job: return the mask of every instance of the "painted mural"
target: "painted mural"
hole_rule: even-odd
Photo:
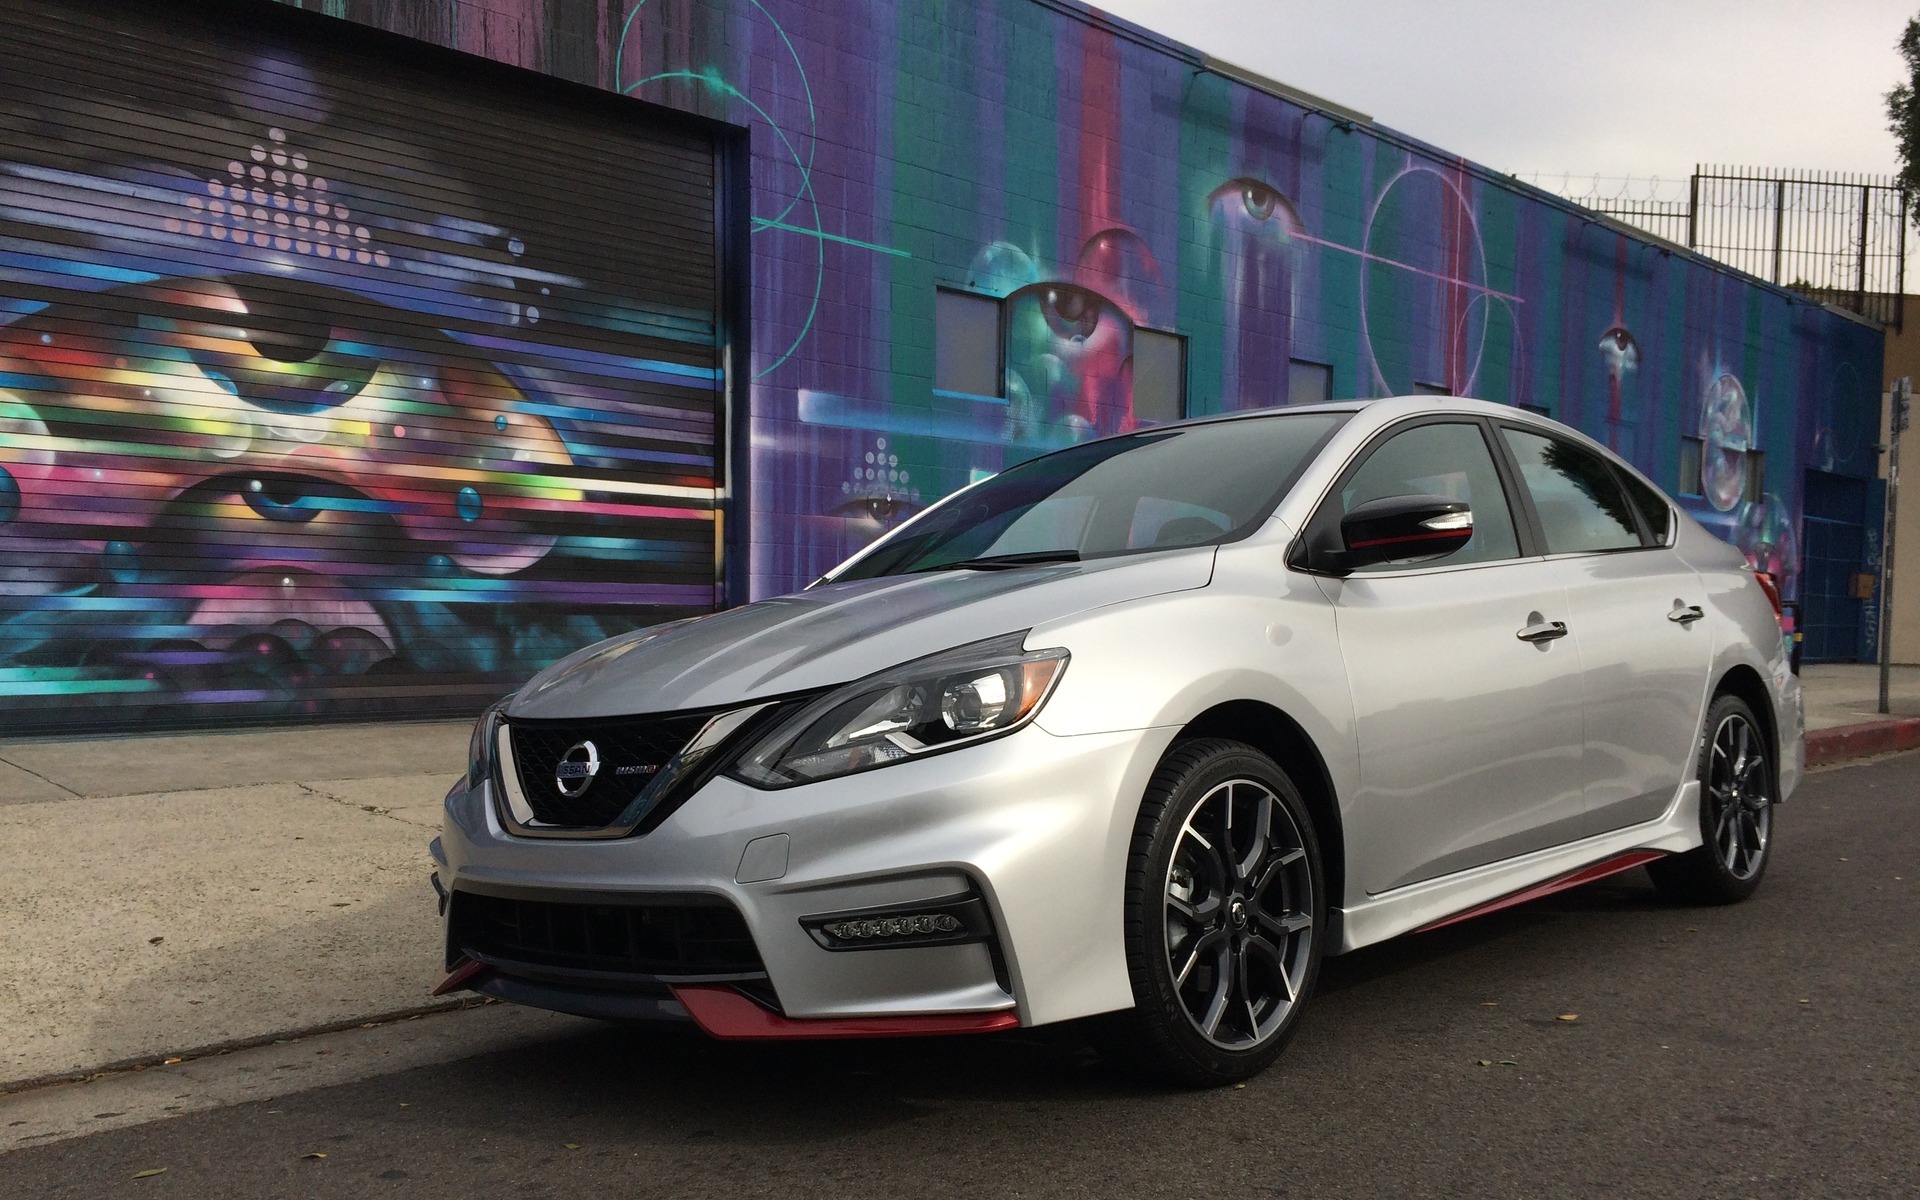
[[[565,651],[608,634],[714,606],[715,411],[719,389],[713,311],[676,305],[675,288],[638,289],[627,272],[640,251],[529,212],[525,184],[503,189],[495,171],[514,151],[477,148],[483,130],[403,129],[363,66],[227,30],[175,45],[182,57],[207,47],[224,59],[219,74],[173,73],[70,32],[71,6],[10,2],[0,87],[0,487],[0,732],[472,710]],[[533,202],[575,205],[572,189],[604,168],[565,168]],[[169,32],[127,8],[125,29],[168,45]],[[138,126],[112,101],[130,93],[145,106]],[[710,199],[671,216],[712,224]],[[705,144],[680,148],[698,170],[711,171]]]
[[[597,83],[750,126],[756,151],[753,589],[765,595],[800,586],[934,496],[1052,446],[1132,425],[1130,339],[1143,326],[1186,336],[1191,414],[1287,403],[1291,360],[1330,366],[1335,397],[1443,391],[1532,407],[1578,427],[1629,457],[1695,515],[1796,593],[1800,480],[1805,470],[1868,474],[1880,346],[1878,332],[1614,229],[1403,136],[1300,107],[1209,73],[1177,46],[1070,4],[863,5],[831,14],[773,0],[665,6],[654,0],[629,7],[597,59]],[[1000,397],[964,397],[930,390],[935,288],[958,287],[1005,299],[1004,388]],[[525,7],[526,26],[553,32],[561,3]],[[1683,439],[1701,443],[1699,475],[1681,479]]]
[[[789,592],[949,490],[1047,449],[1134,426],[1134,344],[1148,329],[1184,338],[1186,411],[1199,414],[1287,403],[1293,363],[1327,368],[1333,397],[1448,391],[1542,410],[1616,448],[1795,593],[1804,472],[1869,476],[1881,352],[1878,332],[1606,225],[1542,194],[1386,129],[1297,105],[1209,72],[1193,53],[1067,0],[811,4],[796,0],[306,0],[300,6],[748,128],[751,146],[750,514],[741,541],[753,597]],[[0,667],[38,686],[144,687],[151,668],[190,702],[196,688],[271,696],[286,673],[459,664],[479,693],[615,626],[698,605],[697,583],[646,584],[580,564],[693,563],[700,538],[667,531],[688,514],[684,495],[611,493],[591,486],[647,459],[653,487],[712,488],[711,459],[645,439],[613,449],[631,426],[672,427],[693,442],[712,427],[633,399],[634,380],[691,362],[656,349],[606,350],[589,382],[560,369],[521,370],[533,288],[581,287],[582,271],[537,273],[509,247],[530,236],[488,209],[486,186],[461,178],[462,208],[430,222],[470,294],[498,318],[484,333],[441,316],[447,293],[395,268],[404,239],[377,200],[351,198],[350,238],[333,221],[332,259],[302,259],[302,312],[323,312],[361,411],[330,398],[331,375],[265,387],[244,346],[201,349],[177,296],[211,311],[248,300],[257,258],[197,236],[187,283],[153,271],[125,240],[81,229],[109,273],[61,279],[124,313],[175,297],[123,387],[184,373],[203,397],[190,415],[132,421],[125,389],[75,407],[58,430],[18,386],[1,397],[11,535],[37,528],[32,552],[9,542]],[[95,197],[146,187],[210,230],[211,183],[252,188],[251,170],[320,126],[261,115],[234,126],[231,164],[64,163],[59,185]],[[405,547],[377,588],[322,570],[302,605],[275,607],[283,553],[256,568],[240,546],[300,546],[285,515],[356,529],[368,546]],[[938,288],[993,297],[1003,312],[998,395],[935,389]],[[479,474],[394,481],[405,452],[375,433],[486,429],[506,417],[514,435]],[[94,455],[125,455],[136,441],[152,514],[133,528],[106,528],[82,500],[47,505],[51,479],[80,494]],[[32,345],[42,328],[83,334],[91,360],[119,355],[107,324],[12,299],[8,379],[63,377]],[[232,558],[233,592],[197,597],[168,592],[161,545]],[[400,355],[351,331],[380,323],[377,304],[433,315],[432,328]],[[459,384],[408,391],[407,374],[458,360]],[[131,632],[122,649],[82,651],[80,639],[97,623]],[[44,286],[46,267],[5,258],[7,287]],[[241,458],[219,460],[226,418],[248,417]],[[9,221],[19,221],[20,168],[0,163]],[[624,147],[606,141],[583,175],[620,171]],[[594,279],[602,311],[635,307],[612,279]],[[256,643],[274,665],[248,674],[227,664]],[[595,514],[591,533],[556,527],[561,509]],[[276,613],[303,627],[267,644]],[[324,474],[292,469],[299,456],[335,462]],[[1699,445],[1698,471],[1680,477],[1688,439]],[[228,537],[226,519],[270,535]],[[675,385],[713,389],[712,372]]]

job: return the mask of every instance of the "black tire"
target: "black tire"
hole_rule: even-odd
[[[1161,1082],[1187,1086],[1217,1086],[1245,1080],[1273,1063],[1291,1037],[1317,978],[1326,926],[1326,891],[1320,851],[1306,806],[1286,773],[1266,755],[1242,743],[1217,738],[1178,742],[1156,769],[1146,791],[1131,842],[1125,893],[1126,949],[1135,1007],[1108,1020],[1099,1042],[1107,1055]]]
[[[1648,863],[1648,871],[1659,890],[1670,899],[1689,904],[1727,904],[1745,900],[1758,888],[1771,855],[1772,809],[1777,800],[1777,774],[1763,725],[1743,699],[1725,694],[1716,697],[1709,709],[1699,745],[1696,772],[1701,786],[1700,821],[1703,844],[1694,850]]]

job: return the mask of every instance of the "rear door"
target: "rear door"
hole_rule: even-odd
[[[1577,649],[1564,630],[1568,619],[1564,589],[1552,565],[1523,554],[1523,542],[1485,425],[1477,419],[1450,416],[1398,426],[1370,448],[1324,503],[1313,531],[1363,502],[1395,495],[1432,494],[1465,500],[1475,515],[1475,536],[1466,547],[1442,559],[1386,564],[1319,581],[1333,606],[1356,717],[1360,790],[1344,817],[1358,880],[1373,894],[1579,837],[1583,818],[1581,684]]]
[[[1689,774],[1712,654],[1711,630],[1700,618],[1704,589],[1698,577],[1668,545],[1674,520],[1665,498],[1594,450],[1532,429],[1503,425],[1500,433],[1524,483],[1552,569],[1565,589],[1570,625],[1578,639],[1585,703],[1586,833],[1596,834],[1655,819],[1665,811],[1679,783]]]

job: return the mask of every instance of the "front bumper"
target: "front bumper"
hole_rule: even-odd
[[[1118,1009],[1132,1004],[1123,943],[1124,866],[1140,795],[1176,730],[1172,728],[1060,737],[1031,725],[1007,737],[930,758],[782,791],[763,791],[722,776],[712,780],[646,835],[608,840],[531,839],[512,836],[500,822],[488,784],[449,792],[438,857],[456,909],[462,892],[548,897],[713,897],[737,908],[764,970],[765,982],[737,982],[778,1017],[794,1022],[1013,1013],[1028,1026]],[[830,950],[801,921],[824,914],[905,907],[970,893],[980,897],[992,922],[991,938],[964,944]],[[465,984],[509,1000],[601,1016],[672,1017],[688,1008],[668,989],[702,986],[700,979],[560,982],[522,978],[509,969],[477,974]]]

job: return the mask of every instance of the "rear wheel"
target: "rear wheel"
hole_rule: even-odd
[[[1771,813],[1777,792],[1776,775],[1762,727],[1749,706],[1735,695],[1720,695],[1709,709],[1697,769],[1700,786],[1700,819],[1703,844],[1695,850],[1649,864],[1648,869],[1657,887],[1671,898],[1690,903],[1726,904],[1746,899],[1758,888],[1771,852]]]
[[[1217,738],[1180,743],[1161,764],[1150,783],[1135,827],[1126,894],[1127,953],[1136,1007],[1116,1017],[1107,1048],[1162,1080],[1193,1086],[1219,1085],[1245,1079],[1272,1063],[1289,1039],[1317,976],[1326,921],[1322,865],[1312,823],[1297,789],[1280,766],[1250,746]]]

